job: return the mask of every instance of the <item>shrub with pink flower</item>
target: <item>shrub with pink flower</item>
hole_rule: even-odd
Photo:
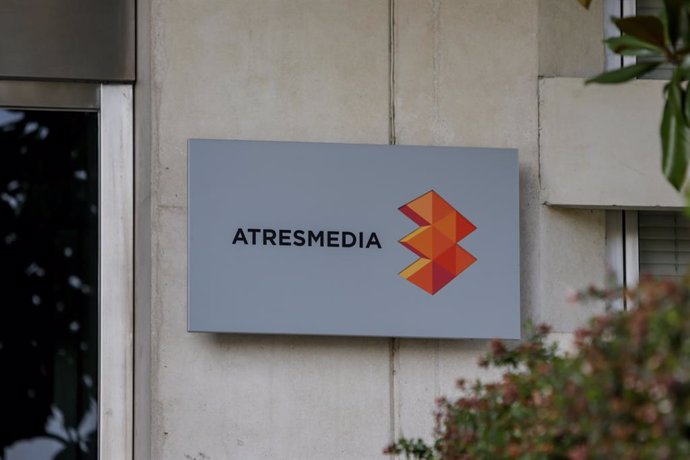
[[[420,440],[403,439],[385,449],[388,454],[405,454],[408,458],[429,459],[591,459],[669,459],[690,458],[690,282],[664,282],[645,279],[636,290],[628,293],[629,303],[637,306],[627,311],[614,311],[592,318],[587,326],[575,333],[575,350],[568,354],[559,353],[555,344],[547,342],[549,328],[543,325],[534,329],[528,339],[514,346],[495,341],[479,365],[504,369],[502,380],[490,383],[458,381],[465,394],[457,400],[439,400],[435,444],[429,445]],[[585,296],[609,297],[607,293],[589,289]]]

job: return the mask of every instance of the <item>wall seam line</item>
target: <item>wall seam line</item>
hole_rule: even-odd
[[[394,146],[397,142],[396,136],[395,103],[395,48],[396,44],[395,27],[395,0],[389,0],[389,32],[388,43],[389,73],[389,105],[388,109],[389,127],[389,144]]]
[[[389,344],[389,393],[390,415],[390,420],[389,435],[391,443],[395,442],[400,433],[399,424],[399,388],[398,379],[399,355],[400,343],[398,338],[391,338]]]
[[[538,77],[537,80],[536,90],[537,104],[537,175],[539,194],[540,198],[539,201],[541,201],[542,191],[542,169],[541,146],[542,148],[541,140],[542,120],[541,116],[542,100],[541,96],[543,81],[543,77]]]
[[[396,136],[395,103],[396,88],[395,85],[395,51],[396,45],[395,22],[395,0],[388,0],[388,62],[389,66],[388,71],[388,115],[389,145],[397,145],[397,140]],[[399,406],[399,354],[400,343],[398,338],[392,337],[389,342],[389,395],[390,417],[389,435],[391,443],[395,441],[399,432],[400,407]]]

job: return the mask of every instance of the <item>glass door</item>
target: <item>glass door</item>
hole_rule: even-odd
[[[5,459],[96,459],[97,446],[98,356],[98,118],[97,112],[0,109],[0,266],[0,292],[4,293],[0,310],[0,368],[4,377],[0,380],[0,405],[6,417],[0,436]]]
[[[77,460],[131,457],[132,352],[131,142],[131,88],[105,89],[98,85],[76,85],[40,83],[28,86],[18,82],[0,82],[0,293],[0,460]]]

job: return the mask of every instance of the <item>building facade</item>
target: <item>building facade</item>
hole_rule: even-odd
[[[604,305],[571,305],[567,300],[568,291],[606,283],[609,267],[618,282],[632,285],[647,265],[678,272],[680,250],[660,256],[647,228],[676,227],[674,214],[648,214],[681,209],[684,201],[661,176],[658,133],[663,81],[643,80],[616,87],[584,86],[585,78],[623,63],[606,53],[601,39],[612,33],[605,17],[634,13],[635,1],[595,0],[589,12],[572,0],[312,0],[231,1],[123,0],[104,20],[115,32],[111,50],[106,37],[49,48],[51,34],[70,35],[45,26],[46,40],[26,54],[26,28],[43,24],[28,7],[0,7],[0,14],[27,15],[26,26],[0,29],[0,105],[8,110],[85,110],[98,114],[99,190],[99,311],[98,398],[100,458],[173,459],[332,458],[351,459],[380,458],[383,447],[398,436],[431,436],[435,398],[453,394],[456,378],[491,377],[475,365],[487,341],[187,333],[187,140],[193,138],[512,148],[519,149],[521,319],[554,325],[554,339],[566,342],[575,329]],[[64,60],[36,62],[41,46]],[[5,460],[14,458],[9,450],[21,438],[5,439]],[[64,7],[82,11],[82,1],[70,0]]]

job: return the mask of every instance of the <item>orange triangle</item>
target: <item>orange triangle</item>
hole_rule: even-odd
[[[405,279],[409,279],[413,275],[427,264],[431,262],[427,259],[418,259],[399,273],[399,275]]]
[[[439,195],[435,191],[431,191],[432,197],[432,216],[433,220],[432,223],[435,223],[442,218],[456,211],[455,209]]]
[[[424,226],[417,229],[404,237],[400,241],[400,243],[421,257],[428,258],[432,258],[433,248],[433,234],[432,227],[428,226]]]
[[[436,228],[432,226],[432,245],[431,258],[435,258],[444,252],[453,247],[456,243],[451,239],[450,239]]]
[[[456,246],[455,253],[455,269],[454,273],[456,277],[457,276],[474,263],[478,259],[464,249],[459,246]]]
[[[456,225],[456,214],[458,213],[453,212],[442,218],[434,222],[433,227],[455,243],[459,240],[456,237],[457,226]]]
[[[431,261],[425,259],[423,264],[419,264],[418,268],[406,278],[409,281],[431,294],[434,294],[434,289],[432,265]]]
[[[409,217],[419,225],[427,225],[432,222],[433,198],[433,191],[430,191],[411,201],[400,208],[400,211]]]
[[[404,205],[399,208],[399,210],[415,223],[420,226],[428,225],[430,223],[414,212],[408,205]]]

